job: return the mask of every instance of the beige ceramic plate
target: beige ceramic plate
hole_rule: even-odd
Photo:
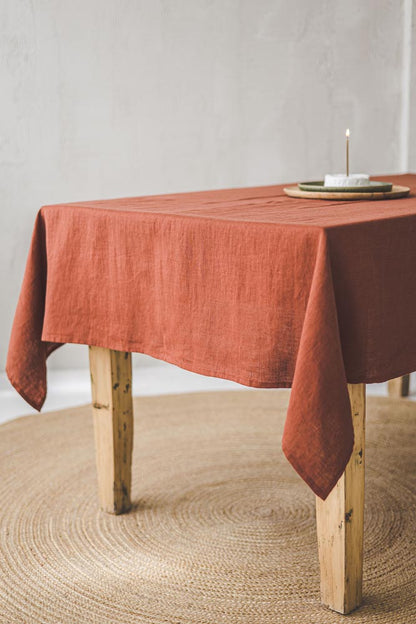
[[[344,201],[359,200],[369,200],[392,199],[401,198],[406,196],[410,193],[410,188],[405,186],[393,185],[392,190],[387,192],[360,192],[308,191],[301,190],[298,186],[285,187],[284,190],[285,194],[291,197],[313,199],[336,200]]]

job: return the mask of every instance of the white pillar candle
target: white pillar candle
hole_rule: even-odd
[[[350,175],[342,174],[326,174],[324,181],[324,186],[333,187],[340,187],[363,186],[369,186],[369,175],[361,173],[355,173]]]

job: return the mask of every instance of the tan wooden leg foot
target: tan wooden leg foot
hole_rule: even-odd
[[[92,398],[98,479],[99,497],[101,506],[104,511],[115,514],[120,514],[130,510],[131,470],[133,435],[132,380],[131,354],[99,347],[89,347]]]
[[[355,437],[353,453],[344,473],[333,490],[325,501],[317,497],[316,502],[318,544],[321,576],[321,602],[338,613],[347,614],[360,605],[362,597],[363,528],[364,514],[364,457],[365,435],[365,384],[348,385],[351,405]]]
[[[409,395],[410,376],[408,374],[401,377],[396,378],[388,381],[388,393],[390,397],[398,398],[405,397]]]

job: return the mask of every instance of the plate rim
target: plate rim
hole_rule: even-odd
[[[409,195],[411,188],[403,185],[394,185],[391,191],[364,193],[354,192],[356,193],[347,192],[343,193],[328,191],[330,192],[319,191],[321,192],[311,191],[306,191],[302,190],[296,185],[288,185],[283,188],[284,193],[288,196],[297,198],[321,200],[343,201],[360,200],[366,201],[385,199],[403,198]]]
[[[300,190],[308,192],[320,192],[343,193],[363,193],[386,192],[391,192],[394,185],[394,182],[387,182],[375,180],[369,180],[369,184],[360,186],[340,187],[324,186],[324,180],[315,180],[317,181],[299,182],[298,186]],[[303,187],[313,187],[311,188],[301,188]]]

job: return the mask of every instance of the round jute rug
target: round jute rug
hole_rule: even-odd
[[[167,396],[135,399],[134,506],[130,514],[114,517],[98,510],[92,423],[89,406],[23,418],[0,427],[0,622],[33,623],[269,624],[401,623],[416,622],[416,484],[415,479],[416,405],[406,401],[372,398],[368,400],[365,561],[363,606],[347,618],[320,607],[319,580],[313,494],[290,467],[280,449],[280,439],[289,395],[287,391],[266,390]]]

